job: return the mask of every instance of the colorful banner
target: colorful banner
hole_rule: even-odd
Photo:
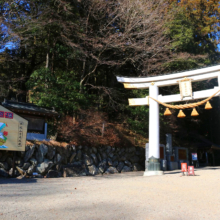
[[[21,151],[25,151],[25,147],[26,141],[27,131],[28,121],[0,105],[0,150]]]

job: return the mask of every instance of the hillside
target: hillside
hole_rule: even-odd
[[[131,128],[125,119],[109,118],[106,113],[97,110],[93,108],[86,110],[80,110],[78,115],[74,118],[70,116],[66,116],[57,124],[58,132],[57,141],[64,141],[72,144],[86,146],[104,146],[108,145],[118,147],[128,147],[135,146],[144,147],[148,140],[148,134],[144,135],[139,134],[133,130]],[[212,112],[209,112],[204,110],[200,110],[200,115],[193,119],[190,115],[190,110],[186,111],[187,117],[183,119],[176,118],[175,112],[172,116],[168,117],[161,116],[160,131],[160,144],[166,144],[166,133],[172,133],[173,137],[173,146],[189,147],[193,147],[205,144],[209,146],[211,142],[218,144],[217,135],[213,133],[218,130],[218,126],[213,122],[216,122],[219,117],[215,118],[216,120],[210,120],[214,115],[216,116],[219,108],[215,108]],[[208,123],[204,119],[209,119],[210,127],[204,126]],[[212,134],[215,138],[211,138],[210,133]],[[206,130],[211,132],[206,134]],[[217,129],[213,131],[213,127]]]
[[[146,142],[148,142],[147,138],[135,133],[130,130],[128,124],[125,122],[121,123],[116,121],[112,121],[110,122],[106,114],[102,112],[96,111],[93,109],[83,111],[82,109],[76,120],[73,119],[73,117],[67,116],[62,120],[58,126],[58,135],[57,140],[62,141],[66,141],[76,145],[84,145],[93,146],[108,145],[118,147],[124,147],[137,146],[144,147]]]

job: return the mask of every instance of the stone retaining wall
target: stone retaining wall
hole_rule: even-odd
[[[70,145],[66,144],[58,146],[53,145],[48,142],[48,144],[40,143],[42,144],[37,144],[31,143],[27,144],[25,152],[16,152],[15,167],[15,176],[25,177],[29,176],[44,177],[50,178],[55,177],[67,177],[91,175],[104,174],[109,174],[144,170],[145,157],[145,153],[144,149],[139,147],[121,148],[117,148],[109,146],[101,147],[97,148],[93,147]],[[12,176],[13,152],[7,151],[0,151],[0,176],[7,177]]]

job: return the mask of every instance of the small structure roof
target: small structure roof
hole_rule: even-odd
[[[220,146],[216,144],[213,144],[211,147],[211,149],[220,150]]]
[[[51,117],[53,116],[57,116],[60,114],[53,109],[51,109],[43,107],[38,106],[31,103],[20,102],[14,101],[4,100],[4,102],[2,102],[2,106],[9,109],[14,112],[30,114],[36,115],[47,116]]]
[[[194,141],[194,145],[198,148],[202,149],[203,148],[208,148],[218,150],[220,150],[220,145],[214,143],[203,136],[198,134],[194,132],[192,132],[188,135],[194,138],[194,140],[198,140],[195,142]]]

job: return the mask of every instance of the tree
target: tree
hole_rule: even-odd
[[[176,7],[174,18],[169,24],[169,33],[171,38],[175,42],[171,45],[173,50],[178,53],[187,53],[192,56],[191,63],[192,63],[191,68],[197,66],[196,63],[205,64],[211,64],[215,63],[219,61],[219,53],[217,45],[218,45],[219,33],[220,28],[219,25],[219,19],[220,13],[219,2],[215,0],[208,1],[206,0],[199,0],[186,1],[184,0],[180,1],[170,0],[170,10],[174,10]]]
[[[206,36],[209,34],[211,39],[216,39],[217,37],[217,33],[220,29],[219,24],[220,12],[219,1],[215,0],[193,0],[189,1],[185,0],[178,1],[174,0],[169,0],[169,2],[173,5],[171,6],[180,7],[183,11],[187,18],[189,18],[195,27],[200,37],[204,36],[205,38],[204,38],[200,40],[205,40]]]
[[[11,92],[14,91],[16,94],[23,93],[22,101],[25,101],[25,96],[27,89],[25,83],[36,69],[44,66],[54,72],[55,68],[68,69],[69,64],[68,59],[74,57],[73,49],[68,45],[69,41],[66,38],[72,38],[72,44],[74,44],[74,39],[77,20],[77,13],[74,13],[74,6],[76,9],[76,1],[53,1],[49,0],[43,1],[25,0],[27,1],[10,1],[10,3],[1,1],[0,4],[1,13],[0,20],[5,30],[4,32],[2,28],[3,37],[1,39],[1,44],[3,48],[8,42],[12,45],[9,49],[4,51],[1,55],[6,58],[6,62],[0,62],[0,70],[8,75],[8,80],[16,78],[18,83],[11,83],[9,87]]]
[[[166,62],[170,57],[169,44],[169,40],[164,33],[165,27],[165,23],[168,19],[169,15],[164,13],[163,8],[166,7],[166,3],[160,0],[146,1],[143,0],[139,1],[130,0],[126,1],[82,1],[82,7],[84,11],[82,20],[82,24],[84,28],[83,38],[83,42],[82,46],[84,51],[86,51],[85,56],[87,63],[87,68],[81,80],[81,84],[85,83],[89,80],[90,76],[95,74],[99,69],[108,68],[115,72],[126,72],[127,75],[145,76],[150,74],[157,73],[161,69],[162,63]]]
[[[54,107],[58,111],[68,115],[72,115],[74,111],[78,110],[80,108],[84,107],[84,108],[88,106],[91,98],[89,95],[80,93],[79,90],[79,83],[75,78],[75,73],[73,72],[56,71],[55,75],[47,68],[42,68],[37,70],[31,75],[29,80],[27,83],[27,87],[31,88],[30,95],[30,101],[32,101],[40,106],[50,107]]]

